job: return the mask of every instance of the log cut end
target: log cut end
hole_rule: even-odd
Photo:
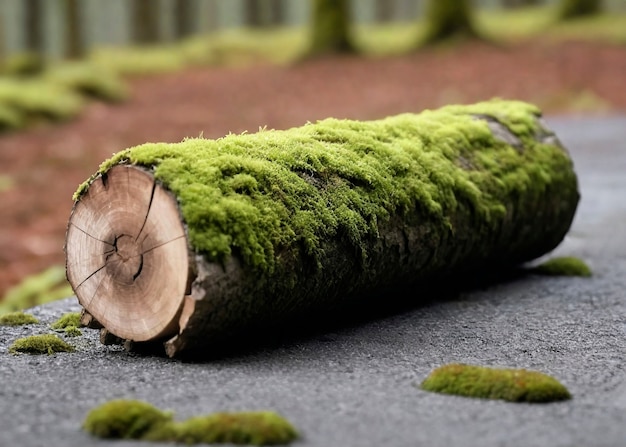
[[[143,341],[174,335],[178,330],[178,324],[189,281],[189,253],[185,231],[175,198],[155,181],[154,177],[140,168],[120,165],[113,168],[93,181],[88,190],[76,203],[69,221],[65,247],[68,279],[80,302],[90,315],[115,335],[126,340]]]

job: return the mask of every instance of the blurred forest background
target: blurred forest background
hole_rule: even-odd
[[[200,135],[216,139],[230,132],[254,132],[260,127],[282,129],[327,117],[371,119],[450,104],[484,100],[495,96],[530,101],[552,114],[623,113],[626,109],[626,0],[67,0],[0,0],[0,275],[0,313],[73,294],[64,279],[63,241],[74,189],[114,152],[149,141],[175,142]]]

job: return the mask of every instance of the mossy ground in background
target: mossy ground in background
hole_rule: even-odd
[[[88,62],[66,62],[52,66],[44,72],[43,79],[52,83],[61,85],[72,90],[90,97],[110,102],[119,102],[127,99],[129,95],[129,91],[125,83],[120,76],[113,71],[104,67]]]
[[[7,326],[15,326],[19,325],[36,324],[40,321],[32,315],[21,312],[11,312],[11,313],[0,315],[0,325]]]
[[[557,380],[543,373],[521,369],[501,369],[461,364],[449,364],[436,369],[424,380],[420,386],[423,390],[467,397],[503,400],[513,402],[543,403],[566,400],[571,398],[569,391]]]
[[[531,272],[538,274],[549,276],[571,276],[592,277],[592,270],[580,259],[575,257],[558,257],[549,260],[533,268]]]
[[[99,174],[120,163],[129,163],[154,168],[155,177],[177,195],[188,230],[191,245],[211,261],[222,262],[236,249],[246,264],[263,272],[273,272],[276,265],[276,249],[282,249],[287,258],[296,259],[306,255],[317,263],[321,241],[341,235],[365,258],[362,241],[368,237],[377,237],[378,223],[403,210],[419,207],[424,216],[447,231],[447,216],[453,215],[460,202],[469,204],[484,221],[495,225],[506,211],[503,203],[510,195],[533,196],[532,190],[541,191],[548,184],[576,185],[569,157],[560,148],[537,143],[534,136],[540,132],[536,118],[540,110],[529,104],[513,101],[494,100],[467,106],[450,106],[416,115],[405,114],[369,122],[330,119],[284,131],[263,131],[248,135],[230,135],[218,140],[190,139],[178,144],[157,143],[138,146],[121,152],[101,165]],[[475,115],[493,117],[511,130],[525,147],[521,152],[495,138],[485,120],[476,120]],[[78,200],[95,176],[79,187],[74,197]],[[504,171],[508,191],[498,186]],[[474,167],[470,170],[460,167],[460,159]]]
[[[43,335],[36,335],[17,339],[9,348],[9,353],[47,354],[51,354],[59,352],[73,352],[75,349],[57,336],[50,334],[45,334]]]
[[[68,313],[62,316],[50,326],[54,331],[63,331],[67,335],[73,337],[83,335],[79,328],[80,324],[80,314],[76,312],[71,312],[73,313]]]
[[[145,402],[133,400],[112,400],[90,411],[83,424],[83,429],[94,436],[111,439],[133,439],[157,442],[172,442],[190,444],[204,443],[209,444],[220,443],[266,445],[286,444],[296,439],[298,434],[291,424],[276,413],[267,411],[231,413],[218,413],[194,418],[181,422],[173,421],[171,413],[164,412]]]
[[[65,277],[65,267],[58,265],[49,268],[42,272],[27,277],[19,284],[9,289],[3,298],[0,302],[0,314],[25,309],[48,302],[72,296],[73,292]]]
[[[85,104],[81,96],[69,88],[49,82],[42,82],[34,78],[22,79],[16,79],[5,77],[0,79],[0,105],[11,107],[25,115],[25,125],[30,121],[41,119],[47,119],[55,121],[66,120],[75,116],[81,111]]]

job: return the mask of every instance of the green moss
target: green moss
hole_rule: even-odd
[[[68,327],[80,327],[80,313],[76,312],[71,312],[63,315],[51,325],[51,329],[58,330],[64,329]]]
[[[6,105],[22,112],[26,116],[32,118],[42,117],[54,120],[65,120],[75,116],[83,109],[84,102],[80,95],[68,88],[49,82],[45,82],[39,79],[15,79],[5,78],[0,80],[0,105]]]
[[[172,420],[172,414],[161,411],[149,404],[141,401],[131,400],[112,400],[90,411],[83,424],[83,429],[93,435],[102,438],[127,439],[142,439],[148,432],[166,424],[170,424]]]
[[[571,399],[569,391],[557,380],[543,373],[521,369],[499,369],[461,364],[449,364],[436,369],[422,382],[421,388],[427,391],[470,397],[502,400],[514,402],[543,403]]]
[[[173,432],[175,442],[190,444],[196,444],[200,443],[209,444],[221,443],[263,445],[286,444],[296,439],[298,435],[294,427],[277,413],[266,411],[257,412],[217,413],[201,417],[196,417],[175,425]]]
[[[205,443],[209,444],[220,443],[264,445],[286,444],[297,438],[298,434],[291,424],[276,413],[265,411],[259,412],[217,413],[205,416],[192,418],[182,422],[173,422],[171,413],[166,413],[145,402],[133,400],[116,400],[104,404],[90,412],[83,424],[83,428],[92,435],[104,438],[139,439],[157,442],[172,442],[190,444]]]
[[[73,337],[83,335],[79,328],[80,324],[80,313],[76,312],[70,312],[72,313],[67,313],[62,316],[56,321],[52,323],[51,328],[56,331],[62,331],[68,336]]]
[[[22,52],[7,57],[3,64],[3,74],[16,77],[27,77],[40,74],[45,69],[45,60],[41,55],[33,52]]]
[[[43,335],[36,335],[17,339],[9,348],[9,352],[14,353],[45,354],[52,354],[58,352],[73,352],[75,349],[57,336],[50,334],[45,334]]]
[[[65,275],[65,268],[62,266],[53,266],[41,272],[27,277],[19,284],[9,289],[3,298],[0,302],[0,313],[14,311],[29,308],[37,305],[71,296],[73,292],[66,280]]]
[[[112,71],[93,63],[79,62],[66,62],[52,67],[45,74],[45,80],[55,83],[79,92],[91,97],[107,101],[116,102],[121,101],[127,98],[129,93],[128,89],[122,79]]]
[[[0,325],[9,326],[23,325],[32,324],[36,324],[40,321],[32,315],[21,312],[12,312],[0,316]]]
[[[563,194],[577,194],[575,178],[568,155],[558,146],[537,142],[535,136],[542,132],[536,119],[540,110],[529,104],[513,101],[493,100],[469,106],[451,106],[418,114],[405,114],[370,122],[330,119],[284,131],[265,130],[249,135],[230,135],[218,140],[190,139],[177,144],[145,144],[122,151],[101,165],[99,175],[119,163],[132,163],[153,169],[156,178],[177,195],[193,247],[212,261],[221,262],[236,252],[246,264],[264,272],[273,272],[280,260],[309,256],[315,264],[323,254],[320,241],[339,237],[351,244],[353,251],[367,258],[362,241],[378,236],[378,225],[390,216],[417,207],[430,226],[454,231],[454,224],[447,219],[460,205],[469,206],[477,217],[495,228],[500,228],[507,213],[505,205],[513,197],[526,197],[529,203],[542,197],[544,190],[555,185],[572,189]],[[494,137],[487,122],[475,116],[486,116],[507,126],[523,144],[525,150],[519,150]],[[74,197],[78,201],[95,176],[79,187]]]
[[[550,276],[573,276],[592,277],[592,270],[580,259],[575,257],[558,257],[549,260],[535,267],[532,271],[538,274]]]

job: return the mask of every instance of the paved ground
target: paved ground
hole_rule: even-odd
[[[48,356],[9,355],[6,348],[16,337],[49,330],[46,325],[65,312],[76,308],[72,299],[35,309],[33,313],[42,319],[42,325],[13,329],[0,327],[0,446],[38,446],[135,445],[129,442],[98,442],[79,430],[87,410],[111,398],[140,398],[176,412],[181,418],[216,410],[275,409],[290,419],[304,434],[300,446],[421,446],[620,447],[626,445],[626,275],[626,117],[613,118],[548,120],[571,151],[579,174],[583,198],[572,231],[556,253],[579,256],[587,260],[596,274],[592,279],[528,277],[464,294],[460,299],[424,306],[349,327],[287,341],[278,346],[204,363],[185,363],[152,357],[142,357],[99,345],[94,331],[85,330],[85,336],[73,341],[81,348],[77,353]],[[450,361],[537,369],[558,377],[575,396],[570,402],[542,405],[530,405],[476,400],[426,393],[414,387],[435,367]]]

